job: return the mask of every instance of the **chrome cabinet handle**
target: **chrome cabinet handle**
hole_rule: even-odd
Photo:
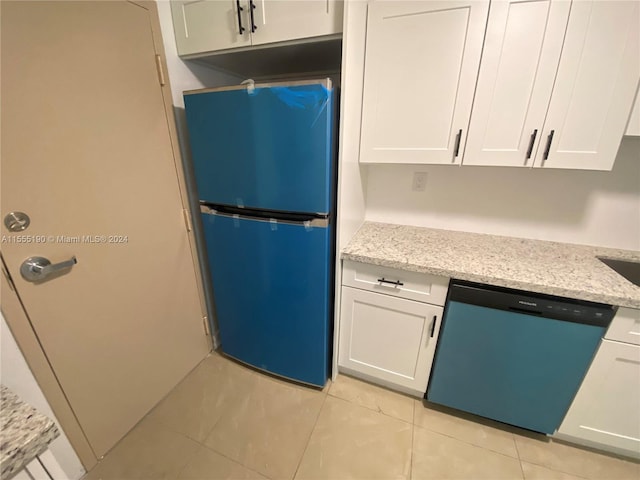
[[[45,280],[50,276],[62,270],[73,267],[77,262],[75,255],[69,260],[53,264],[48,259],[43,257],[36,256],[27,258],[22,264],[20,268],[20,273],[25,280],[35,283]]]

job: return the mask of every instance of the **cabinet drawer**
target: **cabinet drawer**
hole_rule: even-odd
[[[640,345],[640,310],[622,307],[620,307],[605,335],[606,339],[639,345]]]
[[[342,284],[348,286],[399,297],[444,306],[449,282],[449,278],[367,264],[349,261],[343,261],[343,275]]]

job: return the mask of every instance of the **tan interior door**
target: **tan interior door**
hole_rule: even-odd
[[[1,7],[2,66],[1,111],[2,131],[1,202],[2,217],[13,211],[26,212],[31,222],[25,231],[13,234],[2,224],[2,252],[11,276],[44,351],[96,456],[104,454],[208,353],[210,343],[203,329],[203,313],[183,210],[170,128],[158,75],[151,18],[156,9],[127,2],[2,2]],[[53,264],[76,257],[77,264],[39,284],[26,281],[20,274],[21,263],[31,256],[47,257]]]

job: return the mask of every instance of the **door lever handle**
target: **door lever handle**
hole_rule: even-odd
[[[75,255],[69,260],[53,264],[46,258],[37,256],[27,258],[22,264],[20,268],[20,273],[25,280],[35,283],[45,280],[50,276],[65,269],[73,267],[77,262]]]

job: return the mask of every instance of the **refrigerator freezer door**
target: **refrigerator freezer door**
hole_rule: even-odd
[[[256,367],[284,377],[323,387],[328,377],[329,333],[330,229],[310,227],[298,224],[288,224],[203,213],[202,217],[214,289],[217,321],[219,326],[222,351],[228,355]]]
[[[206,91],[185,95],[186,116],[199,199],[207,203],[273,210],[318,213],[327,213],[331,210],[332,160],[333,91],[320,83],[277,86]]]

